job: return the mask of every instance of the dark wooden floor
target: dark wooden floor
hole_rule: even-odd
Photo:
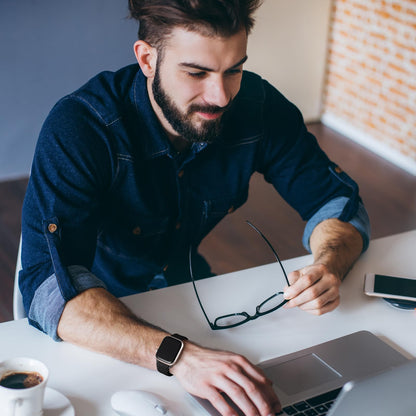
[[[260,175],[254,175],[251,183],[249,199],[247,203],[219,224],[201,245],[201,251],[214,266],[214,271],[218,273],[249,267],[273,260],[264,244],[244,222],[247,218],[258,226],[270,240],[283,259],[306,254],[301,244],[301,239],[304,225],[297,213],[292,210]],[[314,134],[331,159],[335,161],[357,181],[360,187],[360,193],[369,213],[372,226],[372,239],[409,230],[416,229],[416,178],[340,135],[319,123],[308,125],[309,130]],[[12,299],[14,275],[20,230],[20,213],[28,178],[0,183],[0,322],[12,319]]]

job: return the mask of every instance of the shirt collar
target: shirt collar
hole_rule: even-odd
[[[144,154],[145,158],[154,158],[168,154],[170,150],[170,144],[166,134],[161,125],[151,105],[147,90],[147,79],[139,68],[133,82],[131,93],[131,98],[140,123],[140,140],[143,142],[141,147]],[[145,131],[142,130],[144,126]]]

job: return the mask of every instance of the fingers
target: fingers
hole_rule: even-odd
[[[234,383],[234,389],[236,385],[237,387],[233,393],[234,401],[240,409],[247,409],[251,408],[252,414],[268,415],[272,413],[276,412],[276,408],[280,408],[280,403],[274,392],[271,381],[267,379],[263,372],[258,368],[253,366],[248,360],[241,356],[234,357],[238,364],[235,368],[236,371],[232,371],[228,373],[228,377],[231,383]]]
[[[284,307],[288,308],[296,306],[306,311],[316,315],[320,315],[333,310],[338,306],[340,301],[339,288],[341,283],[340,279],[328,271],[325,265],[321,264],[315,264],[291,273],[288,276],[291,285],[284,290],[284,297],[290,301]]]
[[[241,356],[235,355],[229,358],[228,362],[215,377],[213,384],[218,392],[222,392],[247,416],[267,416],[276,412],[280,411],[280,403],[274,392],[270,381],[266,379],[263,375],[259,375],[251,364]],[[222,415],[237,415],[236,409],[231,406],[229,401],[224,400],[224,396],[221,394],[221,399],[217,397],[212,403]],[[252,374],[256,373],[254,377],[249,376],[250,372]]]
[[[222,416],[238,416],[237,409],[230,403],[234,403],[246,416],[267,416],[281,410],[280,402],[273,390],[271,382],[267,379],[262,371],[242,356],[228,352],[206,349],[187,342],[184,352],[176,365],[172,367],[172,371],[186,390],[190,393],[209,400]],[[227,399],[227,395],[231,401]]]

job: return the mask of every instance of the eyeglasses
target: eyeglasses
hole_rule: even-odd
[[[196,296],[202,311],[208,323],[212,330],[226,329],[241,325],[251,320],[257,319],[259,317],[270,313],[282,307],[287,301],[283,296],[283,292],[277,292],[266,299],[256,307],[256,312],[253,316],[245,312],[235,313],[224,315],[217,317],[213,323],[209,319],[200,299],[196,286],[192,266],[192,246],[189,247],[189,268],[193,286]],[[272,251],[276,259],[280,266],[288,286],[290,285],[287,275],[277,253],[271,244],[261,231],[249,221],[246,219],[246,223],[254,229],[263,239]]]

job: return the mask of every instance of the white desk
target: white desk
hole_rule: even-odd
[[[172,332],[178,332],[203,345],[242,353],[255,363],[294,351],[360,330],[370,330],[411,359],[416,357],[416,312],[395,309],[382,300],[365,296],[362,289],[365,272],[375,272],[394,275],[416,276],[416,230],[408,232],[372,241],[368,250],[357,263],[344,281],[341,291],[341,305],[333,312],[319,317],[311,315],[297,309],[282,309],[236,328],[219,331],[211,331],[199,307],[191,283],[131,296],[123,299],[139,316]],[[128,364],[64,343],[56,343],[45,335],[28,325],[27,319],[0,324],[0,360],[13,356],[32,356],[45,362],[51,371],[49,386],[63,392],[73,403],[77,416],[109,416],[113,414],[110,404],[111,395],[119,389],[134,388],[157,392],[165,396],[173,409],[181,410],[185,416],[199,413],[174,377],[169,378],[152,371]],[[253,311],[255,305],[276,290],[276,281],[272,273],[274,265],[268,265],[213,278],[198,282],[199,293],[211,319],[224,312]],[[310,263],[311,256],[304,256],[282,262],[289,272]],[[231,309],[224,309],[223,302],[227,298]],[[238,291],[238,299],[231,299],[231,293]]]

